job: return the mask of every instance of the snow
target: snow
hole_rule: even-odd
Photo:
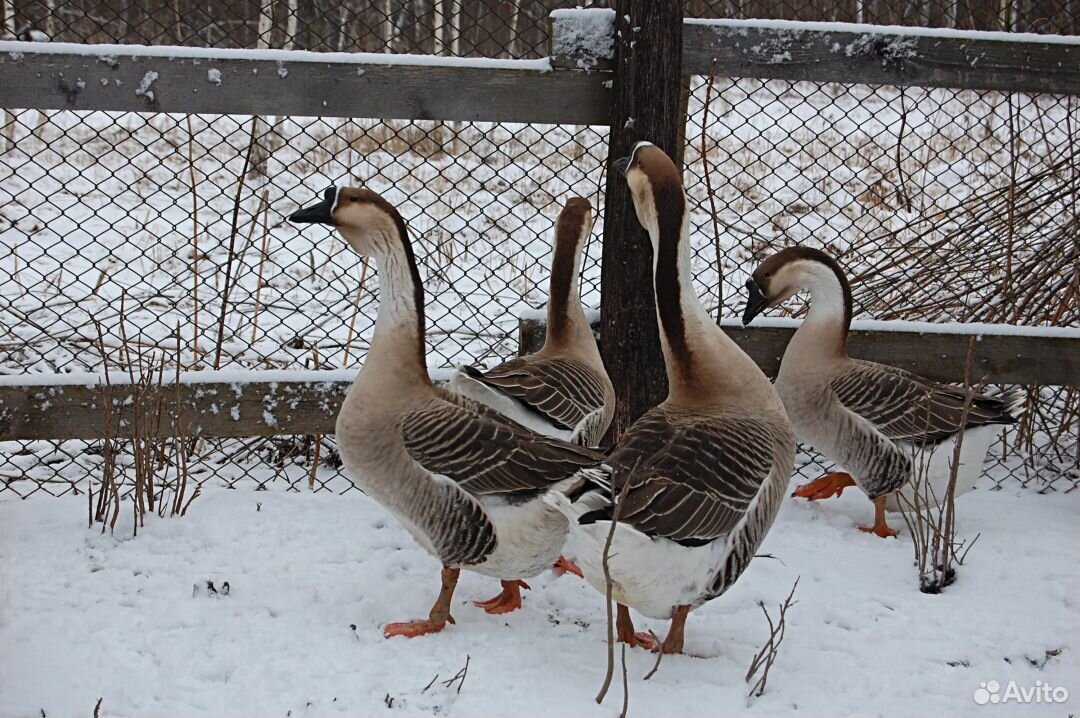
[[[163,45],[52,43],[46,48],[37,43],[18,41],[0,41],[0,53],[36,54],[41,53],[97,57],[102,63],[113,64],[119,59],[155,57],[173,60],[236,60],[281,62],[284,70],[288,63],[343,64],[353,65],[412,66],[474,68],[545,71],[552,69],[547,59],[518,60],[405,54],[331,52],[321,52],[275,49],[206,48]]]
[[[220,70],[215,68],[211,68],[207,70],[207,80],[208,82],[217,86],[221,86],[222,82],[222,74]]]
[[[848,33],[978,41],[1047,44],[1080,45],[1080,36],[993,31],[983,31],[889,25],[876,25],[834,22],[810,22],[787,20],[744,20],[685,18],[684,24],[713,27],[739,33],[752,29],[785,31],[795,34],[806,32],[837,33]]]
[[[148,100],[153,101],[154,99],[154,92],[150,89],[152,85],[159,77],[159,72],[150,70],[145,73],[138,87],[134,93],[138,96],[145,96]]]
[[[854,331],[870,331],[905,332],[923,334],[957,334],[981,336],[1024,336],[1050,338],[1080,339],[1080,328],[1048,326],[1025,326],[1001,324],[948,322],[928,322],[893,320],[882,321],[876,320],[856,319],[851,322],[850,328]],[[802,323],[801,319],[758,316],[749,327],[797,328]],[[723,317],[720,322],[721,326],[739,328],[743,327],[741,319],[737,317]]]
[[[261,383],[278,384],[328,384],[354,381],[358,368],[344,368],[342,369],[320,370],[290,369],[284,370],[262,369],[238,369],[183,371],[180,375],[180,384],[228,384],[238,398],[242,395],[245,384]],[[132,383],[129,372],[113,369],[108,372],[108,378],[104,372],[34,373],[0,375],[0,386],[95,386],[108,383],[118,386]],[[447,382],[455,370],[448,368],[429,367],[429,374],[435,382]],[[174,385],[177,377],[164,374],[161,380],[162,385]]]
[[[550,13],[552,25],[551,50],[553,55],[571,56],[575,58],[577,68],[586,71],[594,69],[600,60],[614,60],[615,19],[616,15],[614,10],[598,8],[590,9],[556,10]]]
[[[524,308],[519,314],[519,318],[523,320],[546,322],[547,316],[547,311],[546,306],[534,308]],[[587,320],[591,324],[598,323],[601,319],[601,315],[600,310],[588,307],[583,307],[584,312]]]
[[[438,566],[381,507],[357,491],[345,495],[230,491],[208,484],[184,518],[150,518],[134,539],[127,502],[114,536],[86,527],[85,497],[22,502],[0,496],[0,702],[9,716],[61,718],[89,715],[100,697],[104,716],[292,715],[613,716],[619,710],[619,677],[604,706],[594,704],[606,660],[603,597],[578,579],[546,574],[531,580],[521,611],[493,618],[468,603],[497,593],[496,582],[464,571],[453,603],[456,623],[437,636],[384,640],[380,628],[391,621],[425,616],[438,589]],[[631,716],[736,714],[820,716],[917,715],[1057,716],[1076,713],[1080,575],[1080,496],[977,490],[958,499],[959,534],[980,535],[954,585],[936,597],[918,593],[908,531],[892,541],[858,533],[853,525],[867,519],[872,506],[856,491],[815,505],[788,498],[760,551],[780,560],[757,558],[732,590],[692,614],[687,624],[687,656],[666,656],[652,680],[641,680],[656,659],[640,650],[627,650]],[[783,643],[763,696],[749,702],[743,677],[751,657],[769,633],[757,601],[764,601],[772,615],[800,576]],[[981,709],[972,698],[982,682],[1035,687],[1036,681],[1073,692],[1066,704],[1002,704]],[[666,623],[635,616],[638,629],[666,632]],[[470,664],[462,689],[442,684],[465,666]]]

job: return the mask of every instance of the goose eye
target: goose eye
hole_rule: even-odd
[[[359,198],[355,196],[348,197],[350,202],[355,202],[359,201]]]

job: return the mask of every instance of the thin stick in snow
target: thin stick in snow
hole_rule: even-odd
[[[308,489],[314,491],[315,478],[320,458],[320,451],[323,439],[323,434],[316,434],[314,437],[314,444],[313,455],[308,480]],[[317,346],[312,346],[313,364],[315,370],[320,370],[320,360]]]
[[[776,659],[779,647],[784,637],[786,629],[786,611],[797,603],[792,600],[800,578],[796,578],[789,595],[780,606],[778,620],[774,623],[763,601],[759,603],[769,625],[770,634],[766,642],[752,660],[745,677],[745,682],[749,683],[762,668],[762,673],[751,688],[749,695],[755,697],[761,697],[766,687],[769,672]]]
[[[712,188],[707,149],[707,132],[710,102],[716,75],[717,60],[713,58],[711,70],[707,80],[703,111],[702,126],[700,142],[700,150],[703,166],[703,171],[706,187],[706,194],[709,200],[710,209],[714,238],[714,247],[716,255],[716,270],[720,278],[717,282],[717,319],[719,320],[723,312],[723,292],[722,249],[714,194]]]
[[[260,258],[258,272],[254,308],[252,322],[252,333],[251,344],[254,345],[256,341],[258,325],[258,320],[260,305],[261,290],[264,284],[263,280],[265,263],[268,251],[268,226],[266,212],[264,212],[263,234]]]
[[[349,325],[349,330],[345,344],[342,367],[347,367],[352,343],[355,331],[355,324],[359,310],[359,306],[365,283],[368,269],[368,258],[364,257],[362,260],[360,280]]]
[[[196,370],[200,369],[199,332],[199,280],[198,263],[199,257],[198,234],[198,200],[193,145],[195,140],[192,128],[191,114],[187,118],[189,171],[192,200],[192,236],[193,256],[192,263],[193,285],[192,289],[193,303],[193,363],[192,368]]]
[[[238,228],[241,199],[256,140],[256,124],[259,118],[255,117],[252,121],[250,139],[242,171],[238,179],[237,189],[233,205],[228,252],[223,291],[223,297],[227,297],[231,287],[233,260],[235,256],[235,244]],[[220,363],[227,307],[227,302],[223,300],[218,322],[218,337],[213,366],[216,369],[220,368]]]
[[[605,580],[605,588],[608,650],[607,655],[607,668],[604,681],[595,699],[598,704],[602,703],[613,679],[614,669],[614,658],[615,636],[612,602],[613,586],[609,568],[609,560],[610,550],[614,535],[626,494],[636,473],[640,458],[635,463],[624,485],[623,490],[616,499],[611,522],[602,555],[602,568]],[[615,487],[613,479],[611,490],[614,498]]]
[[[467,653],[465,665],[451,678],[443,682],[443,686],[450,687],[456,682],[458,682],[456,693],[460,694],[462,688],[466,677],[470,661],[470,657]]]

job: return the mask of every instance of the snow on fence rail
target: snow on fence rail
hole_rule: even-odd
[[[100,374],[16,375],[0,377],[0,440],[130,438],[135,428],[134,412],[143,411],[140,430],[149,436],[241,437],[286,434],[333,434],[337,412],[355,374],[354,370],[308,371],[191,371],[180,375],[179,384],[165,376],[159,385],[140,386],[124,372],[111,371],[108,378]],[[1061,386],[1080,386],[1080,330],[1076,329],[900,322],[853,322],[849,348],[856,357],[889,363],[941,381],[963,382],[969,337],[977,338],[973,367],[975,377],[988,382]],[[792,319],[760,320],[762,326],[743,328],[733,319],[721,323],[725,330],[770,376],[775,376],[784,350],[798,322]],[[520,322],[521,353],[535,351],[543,343],[544,321],[528,317]],[[103,422],[105,401],[115,419],[108,428]],[[448,370],[431,370],[436,382],[448,379]]]
[[[551,15],[551,58],[539,60],[498,60],[372,53],[325,53],[277,50],[242,50],[0,41],[0,103],[10,108],[319,116],[431,120],[552,123],[607,125],[611,98],[613,10],[561,10]],[[1080,38],[1075,37],[783,21],[685,20],[683,30],[683,71],[688,74],[812,81],[1080,94]]]

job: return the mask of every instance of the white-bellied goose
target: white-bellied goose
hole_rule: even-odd
[[[791,246],[765,259],[747,282],[749,297],[742,323],[746,324],[767,307],[776,307],[802,290],[810,294],[810,310],[788,345],[775,383],[798,438],[848,470],[830,473],[797,489],[794,495],[814,500],[839,495],[846,486],[858,485],[875,504],[874,526],[859,528],[885,538],[897,533],[886,524],[885,510],[897,511],[917,500],[932,507],[945,499],[957,436],[963,435],[955,492],[968,491],[980,474],[986,453],[1001,425],[1015,422],[1019,411],[1016,397],[975,396],[964,419],[965,392],[891,366],[850,358],[845,347],[852,314],[852,297],[849,284],[839,263],[818,249]],[[900,490],[907,502],[897,501],[896,491]]]
[[[534,354],[515,358],[486,371],[470,366],[461,367],[450,383],[450,388],[495,409],[537,432],[587,446],[597,446],[611,422],[614,410],[614,391],[601,359],[592,330],[580,303],[579,278],[583,248],[591,232],[593,221],[590,203],[586,198],[571,197],[559,216],[555,226],[555,239],[548,300],[546,333],[543,347]]]
[[[521,580],[551,567],[563,545],[567,529],[566,519],[540,499],[553,484],[600,460],[597,452],[536,434],[477,402],[434,386],[426,369],[424,295],[404,221],[393,206],[373,191],[357,188],[330,188],[322,201],[294,213],[290,221],[333,225],[356,252],[377,258],[381,295],[373,338],[365,362],[342,406],[335,427],[341,457],[353,481],[398,518],[420,544],[443,563],[442,590],[427,620],[388,624],[384,634],[414,636],[441,630],[450,617],[450,603],[461,567],[501,579],[504,589],[494,600],[480,603],[489,613],[503,613],[519,607]]]
[[[744,571],[775,518],[793,467],[794,439],[779,398],[760,369],[716,325],[694,294],[690,269],[687,202],[679,172],[669,157],[649,142],[638,143],[630,156],[615,163],[630,186],[638,219],[648,232],[653,245],[654,291],[669,388],[667,399],[634,422],[601,468],[582,471],[574,484],[552,491],[547,498],[568,516],[578,549],[578,561],[591,585],[604,593],[603,553],[616,505],[620,501],[608,562],[618,613],[619,640],[671,652],[682,652],[685,620],[690,610],[725,592]],[[673,619],[662,646],[654,646],[648,634],[635,634],[627,606],[654,618]]]

